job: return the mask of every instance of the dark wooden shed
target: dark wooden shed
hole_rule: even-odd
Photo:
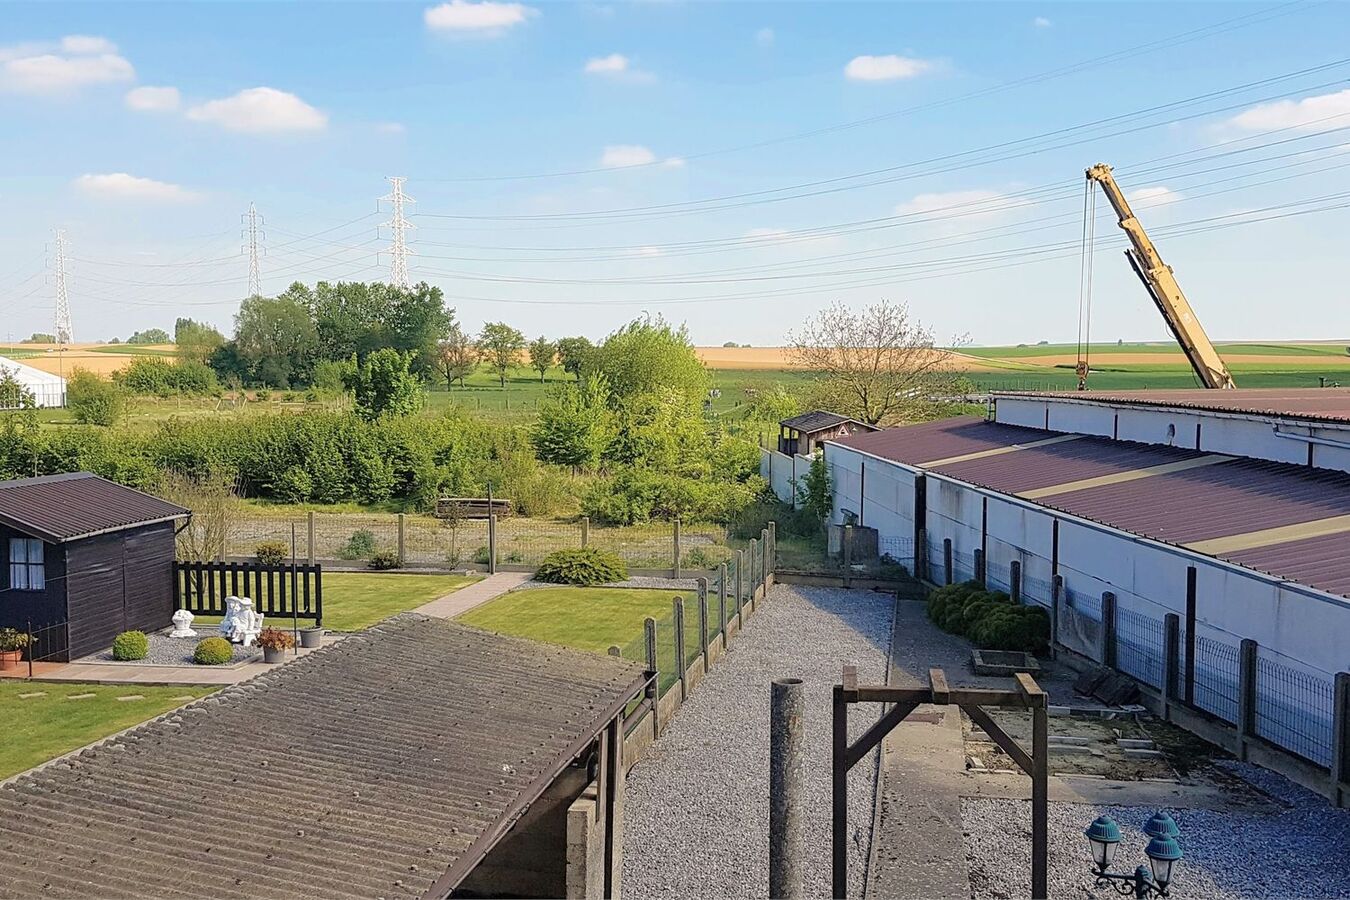
[[[187,509],[89,473],[82,472],[0,482],[0,627],[41,629],[41,641],[33,650],[37,657],[59,660],[77,658],[107,647],[117,633],[128,629],[153,630],[170,625],[173,612],[172,566],[175,555],[175,522],[190,515]]]
[[[808,456],[825,441],[861,432],[878,431],[876,427],[833,412],[816,410],[780,421],[780,433],[778,441],[778,451],[783,454]]]

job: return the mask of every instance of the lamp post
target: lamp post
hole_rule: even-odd
[[[1123,896],[1132,896],[1141,900],[1153,897],[1169,897],[1167,888],[1173,880],[1175,865],[1183,856],[1179,841],[1179,829],[1171,816],[1163,812],[1157,812],[1143,825],[1143,830],[1150,840],[1144,851],[1149,859],[1149,866],[1140,866],[1130,875],[1108,872],[1121,838],[1120,829],[1114,820],[1104,815],[1097,818],[1086,831],[1094,865],[1097,887],[1110,886]]]

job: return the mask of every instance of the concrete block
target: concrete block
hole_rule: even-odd
[[[1118,738],[1116,742],[1121,748],[1136,749],[1153,749],[1155,745],[1154,741],[1150,739],[1136,739]]]
[[[1050,734],[1046,736],[1048,743],[1052,745],[1088,745],[1091,741],[1090,737]]]
[[[1051,754],[1068,755],[1092,755],[1092,749],[1088,746],[1076,744],[1052,744],[1048,744],[1048,750]]]
[[[1070,707],[1065,706],[1056,706],[1052,705],[1048,707],[1048,715],[1052,717],[1068,717],[1071,713]]]
[[[1163,755],[1162,751],[1151,749],[1123,748],[1122,752],[1125,757],[1137,759],[1150,758],[1161,758]]]

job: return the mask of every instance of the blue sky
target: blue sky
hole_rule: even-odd
[[[106,339],[189,315],[227,327],[248,282],[239,219],[253,201],[264,218],[263,292],[276,293],[294,279],[388,278],[385,176],[407,177],[412,277],[441,285],[468,328],[503,319],[533,333],[602,335],[645,309],[688,323],[697,342],[774,344],[823,303],[902,299],[941,336],[990,343],[1075,339],[1085,166],[1110,161],[1214,338],[1350,338],[1344,242],[1350,199],[1350,8],[1338,3],[1251,4],[503,3],[5,4],[0,43],[0,337],[52,330],[52,229],[65,228],[70,243],[69,290],[77,340]],[[1120,235],[1099,200],[1092,337],[1167,340],[1165,328],[1119,253]]]

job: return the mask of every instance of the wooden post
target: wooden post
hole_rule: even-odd
[[[1332,740],[1332,761],[1330,771],[1332,782],[1330,796],[1337,807],[1344,808],[1350,805],[1350,673],[1340,672],[1335,675]]]
[[[805,687],[799,678],[776,679],[771,685],[770,776],[769,803],[769,897],[799,900],[805,896],[805,877],[809,867],[804,857],[807,811],[806,784]]]
[[[851,586],[852,559],[853,541],[853,525],[845,525],[843,532],[843,544],[842,548],[844,572],[843,574],[844,586],[846,588]]]
[[[736,550],[735,603],[735,613],[738,624],[738,629],[743,626],[742,609],[743,587],[745,560],[745,550]]]
[[[584,550],[588,546],[589,538],[589,532],[590,520],[588,516],[583,516],[581,520],[581,546]]]
[[[404,567],[406,563],[406,517],[404,513],[397,513],[397,555],[398,563],[400,568]]]
[[[982,548],[977,548],[973,551],[974,563],[974,577],[976,581],[982,589],[987,589],[985,574],[985,565],[984,552]]]
[[[943,540],[944,568],[944,583],[951,586],[954,577],[953,566],[953,549],[952,540],[948,538]]]
[[[497,566],[496,514],[490,512],[488,519],[488,538],[489,560],[489,574],[496,574]],[[491,503],[488,508],[491,509]]]
[[[719,565],[718,587],[719,628],[723,650],[728,647],[727,630],[728,621],[727,617],[728,569],[726,562]]]
[[[680,688],[682,702],[688,698],[686,651],[684,620],[684,606],[682,598],[676,597],[672,602],[675,645],[675,662]]]
[[[1012,601],[1017,604],[1021,604],[1021,565],[1020,561],[1015,560],[1010,562],[1009,567],[1009,576],[1010,596]]]
[[[1163,681],[1165,709],[1174,701],[1178,699],[1180,674],[1180,617],[1175,613],[1167,613],[1164,618],[1164,666]]]
[[[1051,639],[1050,643],[1052,659],[1056,658],[1059,645],[1059,628],[1060,610],[1064,595],[1064,579],[1062,575],[1057,574],[1052,577],[1051,627]]]
[[[756,581],[755,572],[755,562],[757,554],[757,539],[751,539],[748,547],[749,566],[746,579],[748,590],[747,604],[748,604],[752,613],[755,609],[755,585]]]
[[[768,580],[768,576],[771,564],[770,559],[771,550],[770,545],[769,530],[766,528],[761,531],[761,560],[759,573],[761,585],[765,599],[767,599]]]
[[[651,617],[646,617],[644,621],[644,637],[646,658],[648,671],[657,676],[653,679],[648,698],[652,701],[651,714],[653,725],[653,738],[659,737],[660,731],[660,718],[658,711],[660,692],[659,665],[657,653],[656,621]]]
[[[1248,741],[1256,735],[1257,662],[1258,646],[1257,641],[1250,639],[1242,639],[1239,648],[1239,679],[1238,716],[1239,748],[1238,757],[1242,762],[1248,759]]]
[[[673,576],[678,580],[681,576],[681,524],[680,519],[676,518],[673,525]]]
[[[769,574],[776,574],[776,521],[771,520],[768,524],[769,552]]]
[[[1116,596],[1113,592],[1108,591],[1102,593],[1102,644],[1100,651],[1102,664],[1110,668],[1116,668],[1117,662],[1116,617]]]
[[[706,578],[701,577],[697,579],[698,589],[698,605],[700,633],[699,638],[700,653],[703,664],[703,670],[705,674],[709,671],[708,658],[708,583]]]
[[[836,900],[843,900],[847,897],[848,839],[848,769],[847,762],[848,740],[848,704],[845,699],[843,685],[834,685],[833,690],[832,713],[832,823],[831,827],[832,847],[832,897]]]
[[[307,514],[307,564],[314,565],[316,561],[316,545],[315,536],[316,532],[315,523],[315,512],[311,510]]]

